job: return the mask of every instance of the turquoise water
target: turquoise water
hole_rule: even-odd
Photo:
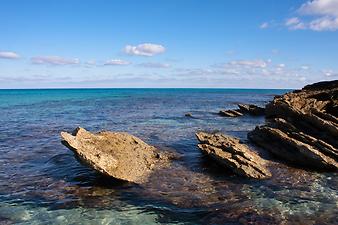
[[[283,94],[288,90],[220,89],[55,89],[53,90],[0,90],[0,224],[161,224],[237,224],[241,223],[266,224],[298,223],[307,224],[337,224],[338,204],[337,186],[338,182],[337,175],[332,173],[318,173],[288,166],[270,156],[266,151],[252,147],[263,157],[271,161],[270,165],[273,175],[272,179],[261,181],[253,181],[238,177],[204,157],[197,148],[194,133],[199,130],[212,131],[216,130],[239,137],[246,142],[246,133],[257,125],[264,122],[264,118],[247,116],[236,118],[223,118],[216,114],[221,109],[235,108],[237,103],[250,103],[264,105],[277,94]],[[102,130],[125,131],[138,136],[150,144],[179,153],[182,157],[173,163],[172,167],[154,174],[150,182],[141,186],[107,179],[78,163],[71,152],[60,143],[59,132],[64,131],[71,131],[78,125],[94,132]],[[184,117],[187,112],[193,113],[194,118]]]

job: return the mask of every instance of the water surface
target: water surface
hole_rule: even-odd
[[[237,103],[251,103],[263,106],[277,94],[283,94],[286,90],[225,89],[56,89],[54,90],[0,90],[0,224],[80,224],[168,224],[172,223],[189,224],[237,224],[241,223],[266,224],[338,224],[337,216],[338,210],[337,175],[333,173],[320,173],[292,167],[276,160],[263,150],[254,148],[263,157],[271,161],[270,165],[273,175],[272,179],[261,181],[254,181],[238,177],[204,157],[196,147],[197,143],[194,133],[199,130],[213,131],[217,130],[240,138],[246,142],[246,133],[257,125],[264,123],[264,118],[247,116],[236,118],[223,118],[215,114],[221,109],[235,108]],[[149,183],[140,186],[104,178],[77,162],[72,153],[60,143],[59,132],[64,131],[72,131],[77,125],[94,132],[102,130],[125,131],[135,135],[149,143],[163,149],[168,149],[182,155],[181,159],[173,163],[172,167],[154,174]],[[194,118],[184,117],[187,112],[193,113]]]

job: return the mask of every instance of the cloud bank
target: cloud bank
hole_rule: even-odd
[[[113,60],[109,60],[104,63],[104,65],[127,65],[131,64],[131,62],[119,59],[111,59]]]
[[[148,63],[144,63],[138,64],[139,66],[147,68],[170,68],[170,64],[165,63],[149,62]]]
[[[38,64],[55,65],[72,65],[79,64],[80,62],[80,60],[75,58],[76,59],[67,59],[62,57],[56,56],[36,56],[38,57],[33,57],[31,58],[31,62],[34,64]]]

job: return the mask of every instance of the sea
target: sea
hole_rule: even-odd
[[[247,132],[264,123],[264,117],[255,117],[247,115],[235,118],[222,117],[218,115],[219,110],[236,108],[238,103],[247,103],[263,106],[272,100],[274,96],[290,91],[277,89],[118,89],[50,89],[0,90],[0,224],[194,224],[338,224],[338,177],[336,173],[322,171],[318,172],[305,168],[300,168],[279,160],[268,152],[252,145],[247,139]],[[177,153],[180,157],[168,168],[155,172],[147,183],[140,185],[119,181],[105,177],[78,162],[71,151],[61,144],[60,131],[72,132],[78,125],[94,133],[103,130],[128,132],[161,149]],[[252,180],[239,177],[201,153],[197,146],[198,142],[194,134],[199,131],[219,132],[238,137],[260,155],[269,161],[269,167],[273,175],[271,179],[263,180]],[[192,117],[184,116],[191,112]]]

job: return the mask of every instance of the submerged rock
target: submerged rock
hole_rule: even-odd
[[[265,160],[258,155],[254,152],[249,149],[246,145],[240,143],[239,139],[224,135],[219,133],[215,134],[210,134],[202,132],[195,134],[200,142],[198,146],[202,152],[214,159],[220,164],[225,166],[230,169],[235,173],[249,178],[262,179],[271,177],[271,174],[265,165]]]
[[[79,126],[72,134],[65,132],[61,132],[62,143],[75,153],[80,162],[84,163],[100,173],[122,180],[138,183],[146,182],[153,170],[169,165],[170,154],[159,152],[156,148],[147,144],[140,139],[127,133],[119,132],[113,132],[105,131],[94,134],[87,131]]]
[[[265,114],[265,108],[260,107],[252,104],[238,104],[238,106],[240,110],[243,114],[249,114],[255,116],[261,116]]]
[[[226,117],[236,117],[243,116],[243,114],[237,110],[221,110],[219,113],[219,115]]]
[[[313,168],[326,169],[338,169],[338,81],[332,81],[330,82],[322,82],[306,86],[301,90],[294,91],[274,98],[275,99],[266,106],[266,112],[267,124],[263,126],[258,127],[253,131],[248,133],[248,138],[260,146],[268,150],[279,157],[293,163]]]

